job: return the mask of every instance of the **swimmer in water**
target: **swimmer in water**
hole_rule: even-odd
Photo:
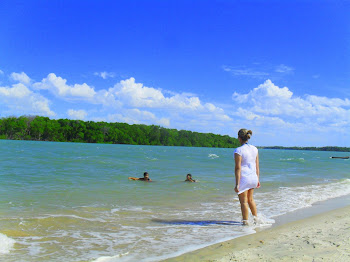
[[[191,174],[187,174],[185,182],[196,182],[196,180],[192,179],[192,175]]]
[[[142,178],[128,177],[129,180],[136,180],[148,182],[152,182],[152,181],[149,177],[149,176],[148,172],[144,172],[144,177]]]

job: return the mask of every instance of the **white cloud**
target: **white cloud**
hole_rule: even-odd
[[[38,90],[44,89],[48,90],[54,94],[59,97],[74,98],[80,98],[89,99],[93,98],[96,93],[93,87],[91,87],[85,83],[81,84],[75,84],[72,86],[66,84],[67,80],[60,77],[57,77],[54,73],[50,73],[46,78],[42,79],[42,81],[33,84],[33,87]]]
[[[96,106],[101,105],[105,111],[124,110],[122,115],[119,111],[117,115],[120,119],[122,118],[129,123],[136,121],[140,123],[142,114],[143,123],[153,124],[155,123],[170,126],[170,121],[168,116],[183,115],[177,119],[184,121],[189,117],[195,117],[199,119],[217,121],[231,121],[232,119],[220,108],[210,103],[202,103],[198,97],[189,93],[177,93],[165,91],[165,95],[160,89],[145,86],[141,83],[137,83],[134,78],[131,78],[121,81],[109,89],[103,89],[96,91],[85,83],[81,85],[77,84],[71,86],[67,85],[67,80],[57,76],[51,73],[40,82],[34,83],[33,86],[36,90],[48,90],[58,98],[65,99],[72,99]],[[141,108],[149,110],[140,111]],[[163,115],[159,118],[157,115]],[[139,112],[134,110],[140,110]]]
[[[6,87],[0,87],[0,95],[11,98],[22,98],[28,96],[32,93],[26,86],[20,83],[12,86],[12,88]]]
[[[105,107],[118,108],[122,108],[123,106],[122,102],[118,101],[116,96],[111,90],[111,88],[107,90],[103,89],[104,90],[99,90],[91,101],[92,103],[96,104],[100,104],[104,106]]]
[[[240,116],[248,120],[261,119],[259,118],[263,117],[246,109],[244,109],[240,107],[236,110],[238,111],[234,114],[237,116]]]
[[[350,127],[350,99],[329,98],[311,95],[307,95],[303,98],[293,96],[293,93],[286,87],[280,88],[271,82],[271,80],[268,80],[263,83],[246,94],[233,93],[233,100],[237,102],[239,106],[237,110],[232,114],[243,119],[254,121],[255,124],[268,126],[277,129],[283,128],[293,130],[313,130],[324,131],[334,127]]]
[[[94,75],[97,76],[98,76],[104,79],[110,78],[114,78],[115,77],[115,73],[111,72],[107,72],[103,71],[105,72],[95,72]]]
[[[161,91],[156,89],[147,87],[140,83],[136,83],[134,78],[129,78],[129,79],[121,81],[110,90],[120,101],[126,104],[136,107],[159,107],[163,105],[165,101],[165,98]]]
[[[3,75],[4,73],[1,69],[0,71],[0,75]]]
[[[51,117],[53,117],[57,115],[52,111],[51,110],[49,106],[49,101],[45,98],[41,96],[37,95],[35,95],[29,98],[29,103],[30,103],[32,107],[33,113],[31,113],[29,112],[31,114],[41,115],[45,115]],[[28,114],[28,110],[27,112]]]
[[[48,90],[55,95],[59,99],[79,101],[88,105],[102,106],[102,110],[106,111],[120,121],[123,120],[129,123],[134,123],[157,124],[166,126],[170,126],[170,117],[175,117],[180,122],[188,122],[188,118],[196,118],[200,121],[223,121],[227,122],[232,120],[224,111],[222,108],[218,107],[211,103],[202,103],[198,97],[189,93],[177,93],[165,91],[145,86],[141,83],[137,83],[134,78],[131,78],[121,81],[109,89],[102,89],[96,92],[93,88],[84,83],[84,84],[67,85],[67,80],[57,76],[53,72],[41,81],[33,84],[33,88],[38,91],[44,90]],[[70,117],[87,117],[84,115],[79,115],[78,112],[69,111]],[[111,113],[116,110],[117,114]]]
[[[49,100],[39,94],[37,94],[28,89],[24,84],[21,83],[13,85],[12,87],[0,87],[0,104],[6,106],[8,109],[7,113],[16,115],[21,114],[25,114],[40,115],[49,116],[51,117],[57,115],[49,108]]]
[[[223,109],[216,106],[211,103],[202,104],[199,98],[192,94],[188,93],[184,93],[180,94],[166,91],[163,94],[162,90],[148,87],[136,82],[134,78],[121,81],[113,87],[106,90],[100,90],[94,98],[94,103],[99,103],[108,108],[113,108],[113,110],[125,110],[121,113],[115,114],[113,117],[119,121],[124,121],[128,123],[136,123],[161,124],[165,126],[170,126],[169,116],[173,119],[172,123],[176,125],[182,122],[188,123],[190,118],[195,118],[199,121],[215,121],[213,122],[223,121],[227,122],[232,120],[224,111]],[[142,108],[147,108],[148,112],[152,111],[153,116],[140,110]],[[143,121],[139,120],[142,112]],[[156,115],[164,115],[165,117],[160,118]],[[136,109],[141,112],[132,111]]]
[[[269,65],[269,64],[254,63],[250,66],[229,66],[225,65],[221,67],[224,71],[229,73],[234,76],[239,77],[244,77],[256,79],[260,79],[262,80],[267,78],[278,79],[282,77],[293,73],[295,69],[291,67],[283,64],[276,66]]]
[[[256,70],[252,68],[238,68],[230,67],[225,65],[222,67],[225,72],[228,72],[235,76],[246,76],[256,78],[266,77],[269,76],[269,73],[267,72]]]
[[[107,92],[103,92],[103,96],[105,100],[112,101],[111,97],[119,101],[124,105],[132,107],[157,108],[160,109],[169,110],[178,109],[176,110],[199,111],[215,112],[217,113],[222,112],[222,109],[216,107],[212,104],[202,104],[199,98],[190,94],[183,93],[181,94],[176,94],[176,93],[166,97],[161,90],[150,87],[147,87],[140,83],[136,83],[134,77],[129,79],[120,81],[121,82],[117,84],[112,88],[110,88]],[[100,97],[99,100],[103,100]]]
[[[112,114],[108,115],[107,120],[111,122],[125,122],[131,124],[148,124],[150,123],[168,127],[170,126],[170,119],[168,118],[158,118],[152,113],[148,111],[144,111],[137,109],[128,109],[130,110],[125,110],[124,109],[122,113]]]
[[[279,73],[283,73],[287,74],[292,73],[294,72],[294,68],[287,66],[283,64],[282,64],[278,66],[277,66],[275,70],[275,72]]]
[[[234,93],[232,98],[239,104],[247,104],[253,114],[274,115],[287,115],[297,117],[304,115],[304,111],[307,107],[306,102],[298,98],[291,99],[293,94],[287,87],[280,88],[273,84],[271,80],[267,80],[256,88],[246,94],[242,94]]]
[[[235,92],[233,95],[233,98],[237,103],[242,104],[248,103],[250,108],[257,113],[261,113],[269,115],[277,115],[284,114],[293,116],[297,117],[304,114],[304,111],[308,105],[305,101],[299,98],[292,98],[293,94],[287,87],[280,88],[273,84],[271,80],[267,80],[256,88],[255,88],[247,94],[239,94]]]
[[[306,100],[315,105],[333,107],[349,107],[350,105],[350,100],[346,98],[345,99],[333,98],[322,97],[311,95],[307,95],[306,98]]]
[[[10,77],[15,81],[17,81],[24,84],[29,84],[31,80],[24,72],[18,73],[12,72],[14,73],[11,73]]]
[[[262,84],[260,85],[252,91],[249,95],[252,97],[265,97],[276,98],[284,100],[287,100],[291,98],[293,94],[287,87],[280,88],[277,86],[273,84],[271,80],[267,80]]]
[[[72,119],[80,120],[84,120],[86,118],[87,114],[88,113],[84,110],[76,110],[70,109],[67,111],[67,115]]]

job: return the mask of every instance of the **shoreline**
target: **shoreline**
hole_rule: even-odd
[[[350,237],[350,205],[348,205],[350,199],[350,195],[345,196],[314,203],[311,207],[301,209],[274,218],[276,222],[270,228],[257,229],[255,233],[243,236],[211,245],[160,261],[169,262],[194,261],[216,261],[220,262],[237,261],[251,261],[255,260],[268,261],[333,261],[335,255],[338,261],[350,261],[349,241]]]
[[[311,206],[299,209],[273,218],[276,222],[270,227],[262,230],[267,230],[284,224],[297,221],[317,215],[322,214],[338,209],[349,206],[350,200],[350,194],[347,195],[329,199],[324,201],[319,201],[312,204]]]

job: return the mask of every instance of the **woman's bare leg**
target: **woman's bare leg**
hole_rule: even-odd
[[[254,189],[249,189],[247,195],[248,200],[248,204],[253,216],[257,216],[257,210],[255,202],[253,198],[253,195]]]
[[[241,206],[241,210],[243,219],[243,224],[247,224],[247,222],[249,214],[248,196],[248,191],[246,191],[238,195]]]

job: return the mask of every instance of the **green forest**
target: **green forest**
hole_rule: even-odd
[[[293,150],[303,150],[320,151],[333,151],[346,152],[350,152],[350,148],[346,147],[327,146],[323,147],[285,147],[277,146],[273,146],[271,147],[261,147],[259,148],[270,149],[276,149]]]
[[[223,136],[210,133],[201,133],[182,130],[169,129],[154,125],[135,124],[131,125],[124,123],[112,123],[62,119],[55,120],[40,116],[22,116],[20,117],[8,117],[0,119],[0,139],[19,140],[51,141],[62,142],[104,143],[117,144],[148,145],[180,146],[195,147],[209,147],[232,148],[237,147],[240,145],[238,140],[227,135]]]

